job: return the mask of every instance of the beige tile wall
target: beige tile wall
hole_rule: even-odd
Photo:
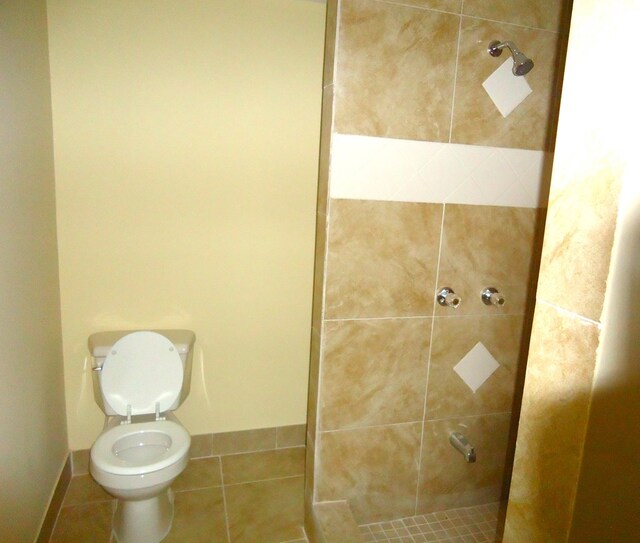
[[[554,178],[552,186],[537,297],[530,354],[528,361],[504,539],[505,543],[556,541],[566,541],[570,530],[584,442],[600,333],[600,326],[614,234],[621,183],[616,166],[599,170],[600,174],[583,177],[582,167],[577,164],[574,171],[564,170],[569,176]]]
[[[526,342],[531,281],[538,269],[540,212],[520,208],[330,199],[323,193],[329,177],[331,135],[336,133],[541,150],[548,149],[558,104],[555,98],[558,57],[566,37],[559,32],[565,3],[560,0],[524,2],[482,2],[454,0],[329,0],[323,116],[307,450],[306,529],[314,542],[311,503],[348,500],[359,524],[498,499],[502,490],[516,374]],[[485,53],[491,39],[515,40],[537,65],[527,78],[534,91],[526,104],[504,120],[486,97],[481,82],[503,62]],[[474,394],[451,369],[480,340],[500,363],[500,369]],[[447,442],[452,430],[464,431],[477,448],[478,462],[469,465]],[[465,299],[459,311],[442,308],[433,302],[438,288],[451,285]],[[508,298],[504,308],[487,307],[480,302],[480,291],[489,285],[498,288]]]
[[[527,284],[534,266],[536,210],[484,206],[444,205],[330,199],[331,215],[327,252],[325,317],[322,325],[319,383],[316,483],[316,501],[349,500],[358,523],[383,520],[451,507],[494,501],[500,498],[517,369],[520,359],[526,306],[524,289],[514,286],[514,277]],[[452,369],[481,340],[501,366],[475,394]],[[462,428],[477,449],[478,461],[470,466],[448,443],[449,432]],[[433,306],[437,288],[445,284],[463,292],[461,311]],[[506,293],[508,303],[502,308],[488,307],[480,302],[480,290],[491,285]]]
[[[337,57],[335,130],[339,133],[541,150],[552,148],[558,102],[556,90],[559,72],[558,63],[566,38],[560,31],[568,2],[560,0],[529,0],[488,2],[477,0],[462,3],[458,0],[426,1],[347,0],[343,2],[340,13]],[[534,92],[505,120],[482,88],[483,81],[507,59],[507,54],[497,59],[487,54],[487,45],[494,40],[513,40],[535,63],[535,67],[526,77]]]

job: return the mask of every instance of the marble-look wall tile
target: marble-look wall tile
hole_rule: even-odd
[[[422,423],[404,424],[328,432],[320,432],[320,449],[317,479],[317,502],[347,499],[359,524],[413,515],[418,472],[421,430]]]
[[[565,15],[570,2],[565,0],[464,0],[463,14],[480,18],[488,19],[530,27],[560,32],[563,28],[562,22],[566,23]]]
[[[425,422],[423,441],[417,512],[423,513],[458,507],[494,502],[500,499],[510,423],[510,413],[494,415],[487,415]],[[475,463],[467,463],[462,455],[449,442],[449,435],[453,432],[461,432],[475,448],[477,458]]]
[[[534,253],[540,249],[535,243],[536,225],[541,212],[533,209],[488,206],[446,205],[439,275],[439,286],[450,286],[464,300],[456,310],[440,306],[436,306],[436,315],[442,316],[520,314],[525,312]],[[480,294],[483,288],[494,287],[504,295],[506,301],[503,307],[487,306],[482,302]]]
[[[599,338],[599,326],[539,302],[535,314],[525,384],[504,539],[505,543],[565,541],[570,526],[588,417],[588,410]]]
[[[551,128],[557,115],[559,101],[555,94],[556,89],[559,37],[557,33],[467,17],[463,17],[456,85],[451,139],[451,143],[459,143],[527,149],[552,150],[554,133]],[[536,67],[525,77],[533,91],[510,115],[504,118],[489,97],[481,84],[508,58],[507,53],[496,59],[487,53],[488,44],[494,40],[513,40],[525,54],[534,60]]]
[[[551,191],[537,297],[594,320],[600,320],[614,236],[620,191],[620,176],[612,165],[606,163],[604,168],[599,168],[586,177],[581,176],[562,179],[556,176]]]
[[[427,398],[426,420],[511,411],[523,326],[523,316],[504,316],[482,317],[475,316],[471,317],[434,318],[434,326]],[[474,393],[452,368],[480,341],[484,345],[501,366]]]
[[[347,200],[331,200],[331,209],[327,274],[325,318],[423,316],[432,314],[443,205]]]
[[[408,422],[421,420],[423,415],[431,328],[431,318],[419,319],[384,319],[328,322],[325,326],[325,352],[322,369],[321,430],[327,430]]]
[[[323,73],[323,87],[333,84],[334,76],[335,52],[337,33],[338,7],[338,0],[327,0],[327,8],[326,15],[324,60]]]
[[[343,3],[340,15],[336,84],[336,131],[345,134],[357,134],[434,141],[448,141],[449,136],[459,22],[458,15],[369,0],[351,0]]]

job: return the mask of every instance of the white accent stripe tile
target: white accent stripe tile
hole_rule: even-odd
[[[334,198],[433,203],[447,203],[525,207],[545,207],[549,174],[544,162],[551,159],[551,154],[540,151],[383,138],[364,136],[333,134],[332,140],[330,196]]]

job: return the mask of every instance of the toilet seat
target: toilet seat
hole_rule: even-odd
[[[121,416],[147,414],[168,411],[178,399],[183,385],[184,371],[182,360],[173,343],[159,333],[147,331],[140,331],[123,336],[113,345],[102,366],[100,384],[105,400],[114,411]]]
[[[115,475],[144,475],[164,469],[181,460],[187,455],[190,445],[190,437],[187,431],[179,424],[170,420],[162,420],[115,426],[100,435],[91,449],[91,461],[99,470]]]

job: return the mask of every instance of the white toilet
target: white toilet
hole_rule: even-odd
[[[130,331],[96,333],[89,337],[89,348],[94,360],[94,392],[96,401],[107,416],[103,431],[91,448],[90,472],[94,479],[118,500],[113,521],[113,533],[118,543],[159,543],[171,529],[173,517],[173,495],[169,485],[187,466],[190,441],[188,433],[171,412],[179,407],[189,393],[192,361],[192,349],[195,339],[194,333],[188,330]]]

